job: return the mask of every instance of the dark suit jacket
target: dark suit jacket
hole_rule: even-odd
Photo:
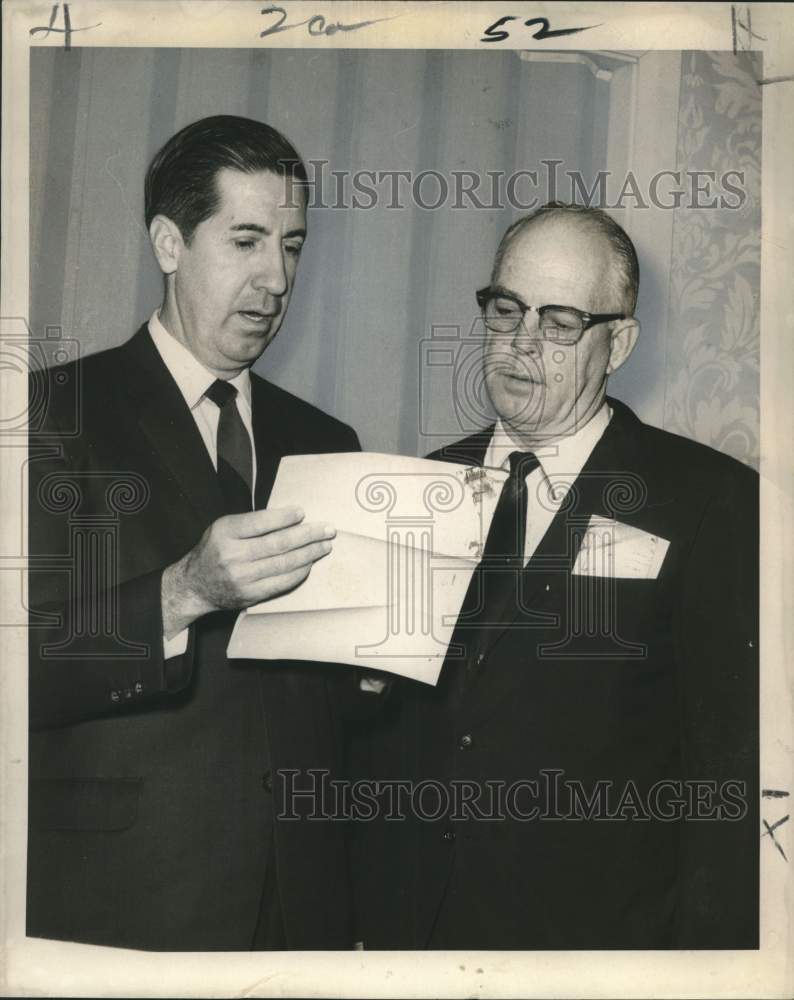
[[[479,637],[482,660],[466,684],[460,661],[447,658],[437,689],[406,682],[389,707],[389,719],[359,744],[361,775],[441,782],[470,781],[483,792],[480,810],[490,815],[487,781],[538,780],[538,790],[523,788],[504,819],[424,819],[365,823],[356,830],[361,934],[367,948],[757,948],[759,826],[758,821],[757,476],[753,471],[707,447],[642,424],[628,408],[612,399],[613,418],[523,574],[525,609],[507,607],[498,624]],[[584,528],[595,513],[668,539],[669,547],[657,579],[586,577],[571,574]],[[550,817],[570,815],[573,802],[564,784],[556,806],[549,788],[562,779],[579,781],[588,796],[610,781],[606,819],[518,818],[537,806]],[[675,821],[643,816],[656,781],[715,784],[658,786],[660,811],[675,818],[674,792],[700,796],[688,811],[709,818]],[[491,429],[430,456],[464,464],[482,465]],[[438,793],[427,794],[422,807],[427,815],[442,805]]]
[[[186,655],[163,661],[160,597],[161,570],[189,550],[223,509],[214,469],[183,399],[144,326],[124,345],[48,373],[38,385],[47,415],[31,438],[30,551],[41,570],[31,573],[30,716],[30,785],[27,934],[126,947],[172,950],[248,949],[252,942],[269,851],[274,850],[287,943],[290,948],[346,948],[351,946],[348,871],[339,823],[273,821],[280,808],[276,769],[338,768],[338,686],[333,670],[298,662],[268,663],[226,660],[225,647],[233,615],[211,614],[193,625]],[[354,430],[252,373],[252,410],[258,462],[256,506],[266,505],[281,455],[358,450]]]

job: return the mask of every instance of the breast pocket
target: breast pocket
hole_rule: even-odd
[[[29,800],[29,827],[36,831],[123,831],[136,823],[141,780],[137,778],[91,778],[87,779],[34,779],[30,781]]]

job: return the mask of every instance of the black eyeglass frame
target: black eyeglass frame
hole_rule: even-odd
[[[581,320],[582,328],[574,340],[565,338],[564,343],[573,344],[578,342],[586,331],[599,323],[628,318],[626,314],[622,313],[594,314],[583,311],[571,306],[549,304],[540,306],[528,305],[514,294],[492,286],[487,286],[476,291],[476,300],[483,314],[483,318],[487,325],[485,318],[485,312],[488,302],[497,297],[507,299],[515,303],[521,309],[521,317],[511,330],[497,330],[492,332],[509,334],[514,333],[523,322],[527,311],[535,311],[540,321],[545,313],[552,310],[565,310],[574,314]]]

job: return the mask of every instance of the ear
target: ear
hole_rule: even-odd
[[[153,218],[149,228],[149,234],[154,253],[161,270],[165,275],[172,274],[177,270],[180,256],[184,248],[184,243],[179,228],[174,222],[164,215],[158,215]]]
[[[617,321],[610,334],[610,353],[607,368],[607,375],[617,371],[626,361],[634,348],[640,333],[640,325],[638,320],[633,317]]]

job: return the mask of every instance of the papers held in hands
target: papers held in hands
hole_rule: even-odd
[[[239,616],[227,652],[231,658],[290,659],[344,663],[398,674],[431,684],[438,679],[460,606],[479,558],[506,473],[499,471],[378,453],[346,453],[282,458],[268,506],[272,507],[301,506],[308,521],[330,522],[338,530],[331,553],[314,565],[307,579],[292,592],[252,607]]]

